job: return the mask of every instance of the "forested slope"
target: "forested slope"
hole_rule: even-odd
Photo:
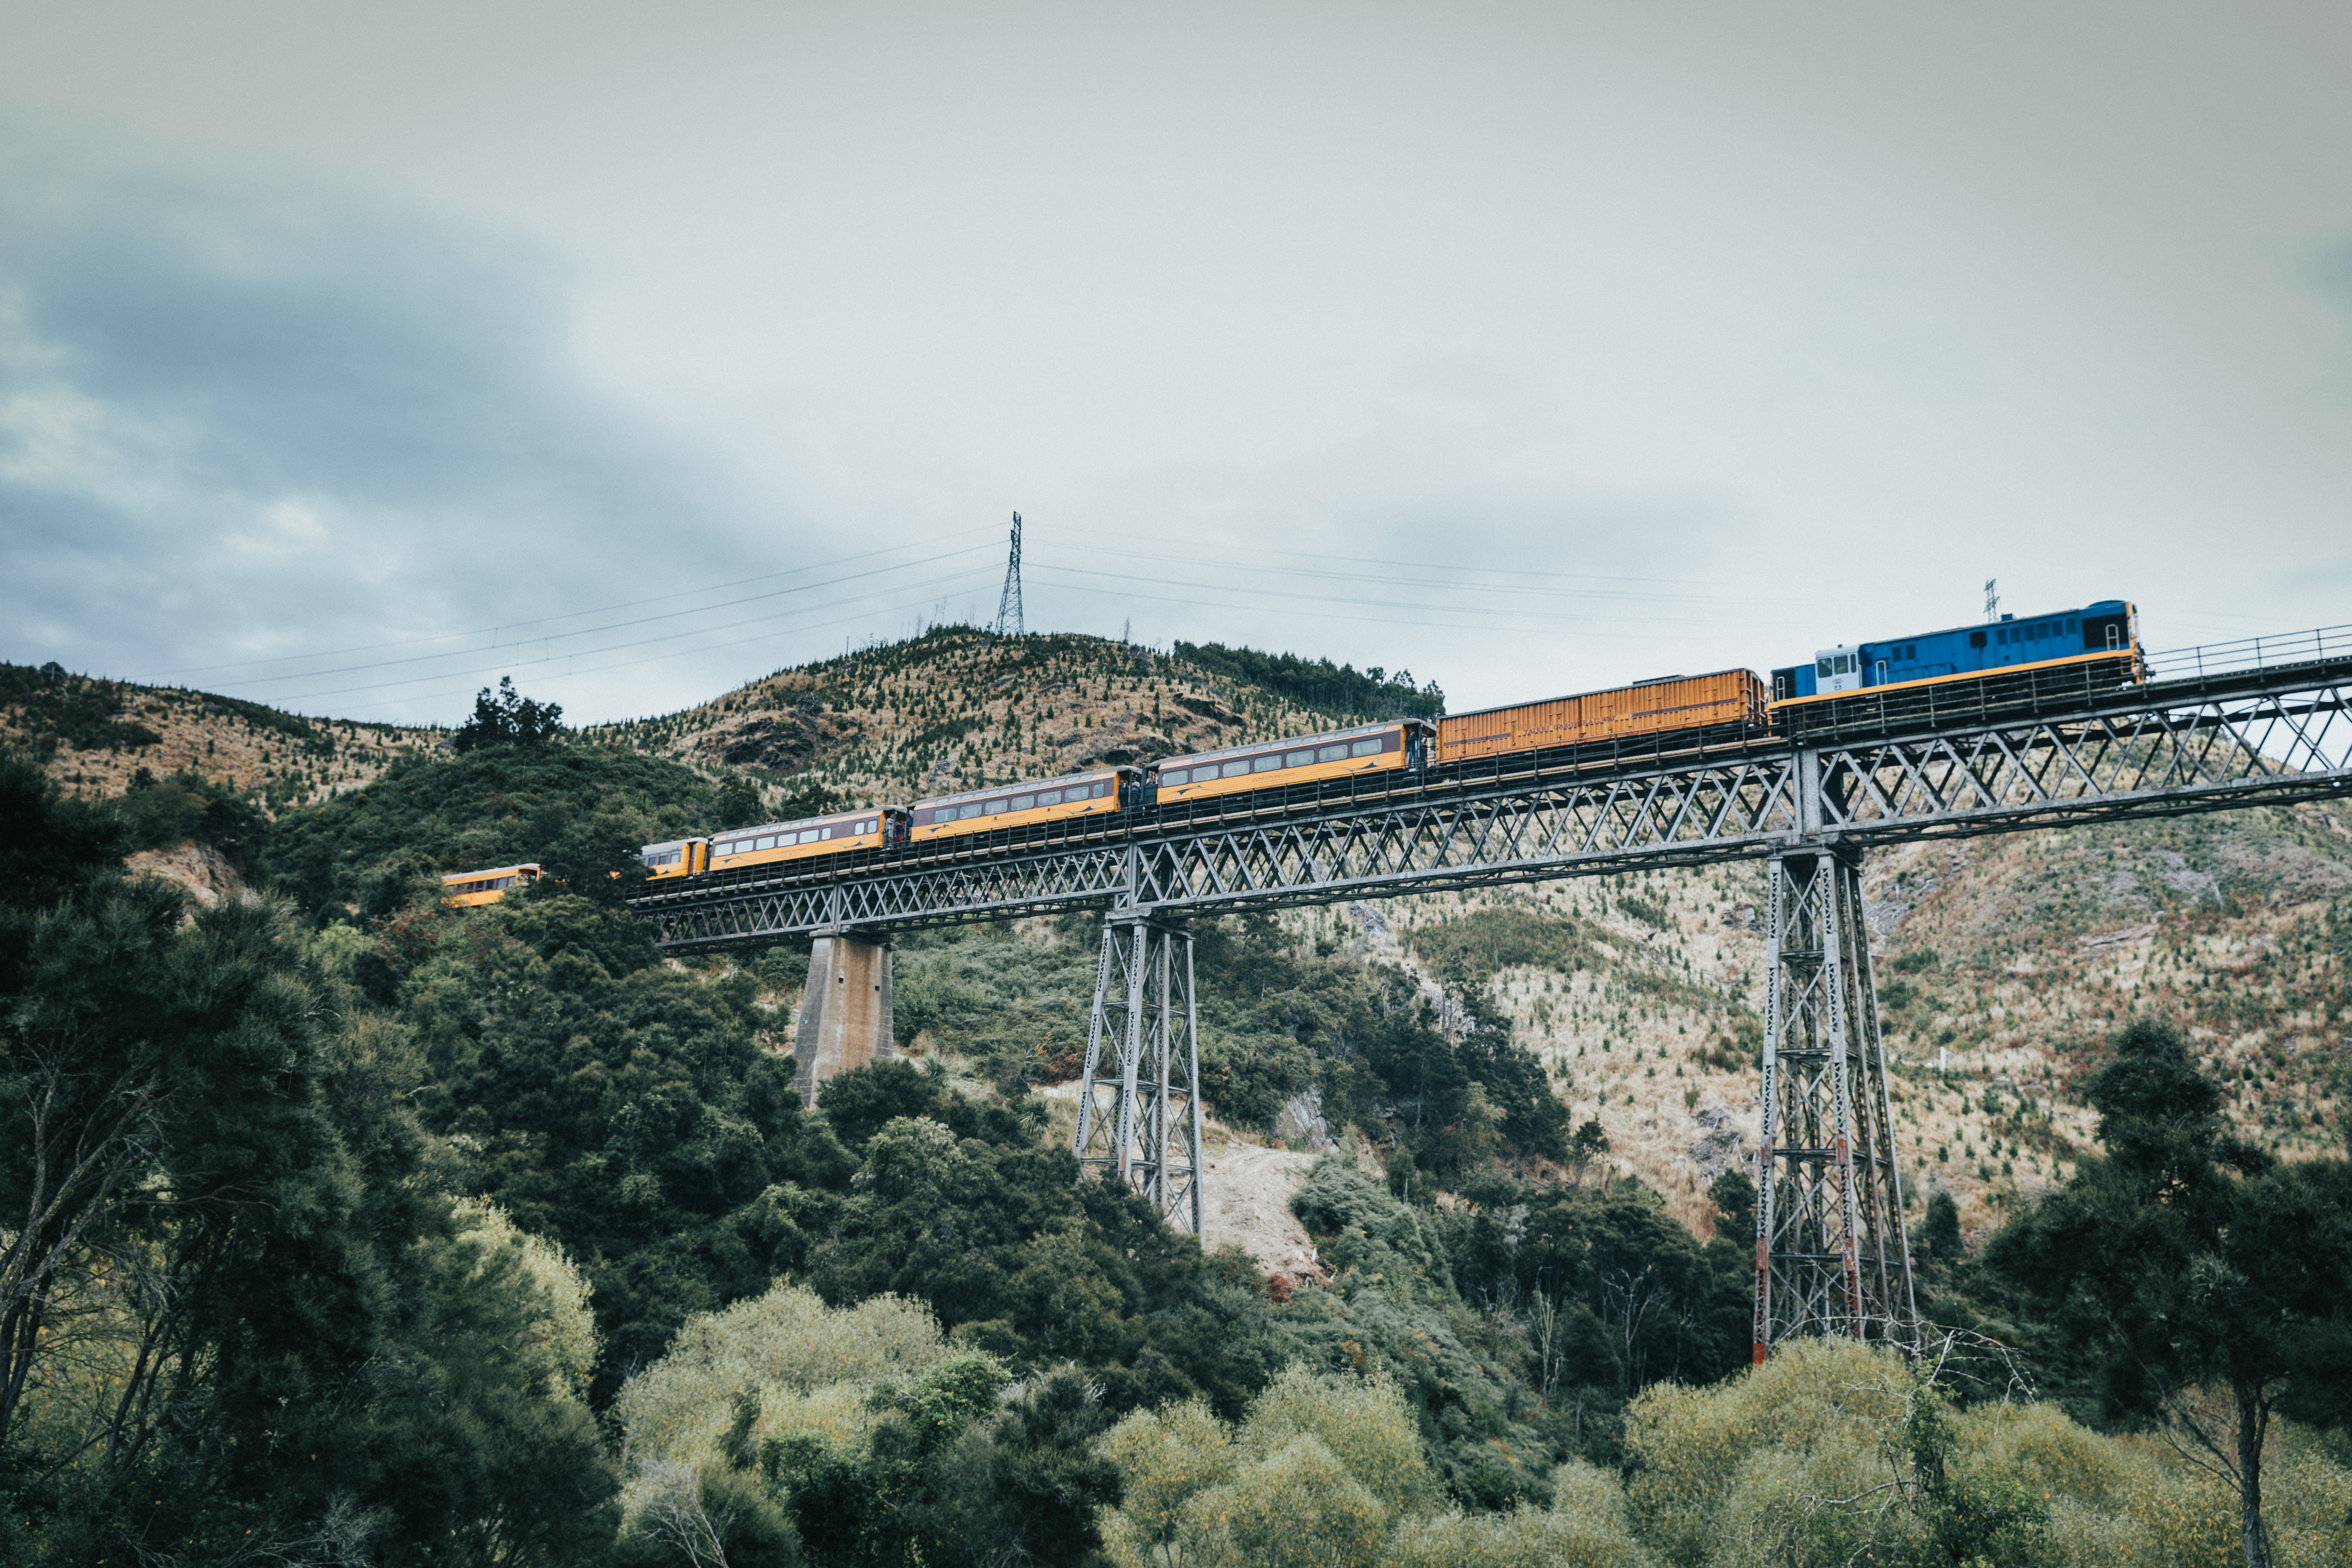
[[[1300,699],[1366,687],[1304,660],[1184,661],[1080,638],[999,643],[953,631],[772,679],[685,721],[393,760],[366,784],[295,805],[187,771],[145,780],[105,805],[56,795],[57,760],[6,764],[0,944],[16,1232],[0,1233],[0,1446],[14,1554],[28,1561],[680,1563],[1319,1562],[2228,1562],[2238,1495],[2164,1445],[2232,1429],[2234,1389],[2252,1388],[2273,1429],[2277,1562],[2336,1561],[2352,1505],[2339,1440],[2352,1282],[2341,1173],[2344,837],[2315,809],[1887,855],[1869,873],[1925,1307],[1954,1330],[1941,1384],[1855,1351],[1747,1375],[1761,939],[1751,872],[1672,873],[1200,924],[1203,1086],[1219,1148],[1276,1141],[1322,1157],[1283,1203],[1316,1260],[1272,1276],[1251,1256],[1165,1232],[1130,1194],[1076,1177],[1066,1132],[1097,948],[1087,915],[902,936],[897,953],[899,1062],[836,1080],[811,1109],[789,1087],[803,952],[663,959],[623,908],[635,845],[811,806],[1340,721]],[[127,850],[184,838],[216,847],[261,892],[205,909],[120,870]],[[528,858],[563,879],[483,910],[441,908],[438,872]],[[103,1155],[64,1186],[33,1153],[64,1136]],[[730,763],[725,750],[791,721],[816,744]],[[2292,1279],[2232,1239],[2294,1233]],[[2067,1239],[2081,1215],[2135,1242],[2102,1251]],[[1822,1505],[1885,1484],[1904,1500],[1890,1511]],[[2239,1280],[2187,1310],[2165,1292],[2191,1280]],[[2084,1315],[2087,1288],[2161,1313]],[[2169,1333],[2180,1321],[2233,1324],[2223,1343]],[[2102,1145],[2160,1150],[2154,1165],[2101,1159]]]

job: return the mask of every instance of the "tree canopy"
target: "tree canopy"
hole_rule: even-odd
[[[562,710],[559,704],[542,704],[517,693],[510,676],[501,677],[496,695],[487,687],[478,692],[471,717],[451,735],[451,746],[460,753],[488,746],[544,744],[561,732]]]
[[[2340,1160],[2286,1166],[2227,1131],[2219,1087],[2198,1072],[2185,1036],[2170,1023],[2148,1018],[2127,1026],[2088,1089],[2106,1152],[1996,1235],[1987,1263],[2055,1315],[2095,1366],[2110,1409],[2152,1421],[2233,1486],[2241,1501],[2241,1541],[2249,1568],[2270,1562],[2263,1521],[2264,1445],[2274,1409],[2290,1407],[2323,1423],[2345,1420],[2352,1362],[2352,1171]],[[2218,1418],[2200,1396],[2205,1387],[2226,1391],[2226,1414]]]

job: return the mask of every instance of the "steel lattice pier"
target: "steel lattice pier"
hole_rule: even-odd
[[[1199,1237],[1203,1235],[1199,1056],[1192,937],[1188,927],[1115,910],[1105,924],[1072,1150],[1083,1166],[1106,1171],[1136,1186],[1170,1222]],[[1116,1061],[1105,1061],[1106,1043],[1116,1052]]]

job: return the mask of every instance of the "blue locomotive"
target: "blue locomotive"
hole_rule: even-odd
[[[1811,661],[1771,671],[1773,711],[1862,690],[1928,688],[1997,674],[2086,667],[2085,673],[2104,673],[2111,664],[2125,681],[2137,679],[2139,648],[2136,610],[2127,601],[2112,600],[2024,618],[2003,615],[2000,621],[1822,649]]]

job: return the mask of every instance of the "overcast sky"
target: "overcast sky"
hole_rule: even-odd
[[[0,5],[0,658],[225,691],[320,714],[449,721],[501,672],[583,720],[668,710],[784,665],[995,608],[1010,512],[1025,514],[1029,626],[1319,653],[1441,680],[1456,709],[1734,664],[1768,668],[1828,645],[1978,619],[1985,578],[2020,615],[2124,595],[2156,647],[2352,621],[2352,6],[2118,5],[990,5],[84,3]]]

